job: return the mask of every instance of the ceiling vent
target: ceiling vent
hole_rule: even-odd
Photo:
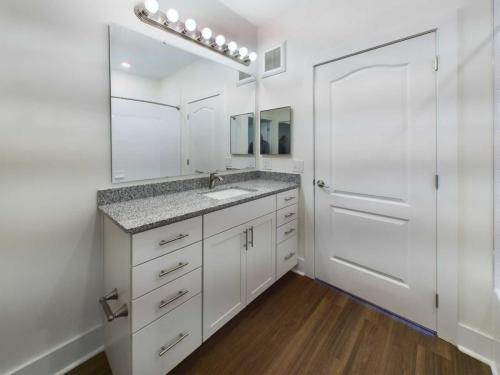
[[[261,77],[266,77],[277,74],[285,72],[286,68],[286,47],[285,41],[281,46],[275,47],[264,52],[263,56],[264,66],[264,71]]]

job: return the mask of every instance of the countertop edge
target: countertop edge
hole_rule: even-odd
[[[259,199],[269,196],[281,193],[282,192],[300,188],[300,184],[294,184],[294,185],[253,196],[244,198],[231,202],[195,211],[189,212],[188,213],[164,220],[131,228],[125,228],[106,212],[102,210],[102,206],[98,206],[98,211],[109,219],[126,233],[132,235],[178,222],[227,208]]]

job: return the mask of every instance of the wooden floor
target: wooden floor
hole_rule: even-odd
[[[488,366],[462,353],[458,349],[442,340],[423,333],[396,319],[331,288],[304,277],[289,273],[255,301],[173,370],[172,374],[316,374],[365,374],[369,375],[438,374],[492,374]],[[110,372],[105,356],[101,354],[69,373],[84,375],[90,374],[106,375]]]

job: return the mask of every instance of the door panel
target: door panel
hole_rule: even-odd
[[[203,309],[204,330],[203,339],[207,339],[246,306],[246,289],[245,282],[246,278],[245,251],[243,247],[245,237],[243,233],[246,228],[239,226],[204,240],[204,250],[203,261],[204,273],[203,296],[204,300]]]
[[[276,242],[275,237],[276,225],[275,212],[245,224],[249,228],[253,228],[253,237],[250,231],[249,245],[246,252],[247,282],[247,304],[252,301],[272,284],[275,280],[275,266]]]
[[[316,179],[325,181],[322,187],[316,187],[316,277],[431,329],[436,329],[436,313],[434,302],[436,287],[436,192],[434,182],[436,171],[436,74],[433,68],[435,53],[435,33],[424,35],[319,66],[315,70],[315,135]]]

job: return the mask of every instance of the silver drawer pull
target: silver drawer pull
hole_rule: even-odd
[[[295,197],[288,197],[283,200],[287,201],[290,201],[295,199]]]
[[[118,300],[118,292],[116,288],[108,294],[100,298],[99,302],[106,316],[107,321],[110,322],[118,318],[123,317],[128,317],[128,309],[126,304],[124,304],[114,312],[111,309],[108,303],[109,300]]]
[[[295,254],[293,251],[292,253],[291,253],[284,257],[285,262],[286,261],[292,258]]]
[[[160,301],[159,308],[160,309],[161,309],[172,303],[188,293],[189,293],[189,290],[181,290],[177,292],[176,295],[168,299]]]
[[[178,344],[189,335],[189,332],[186,331],[186,332],[181,333],[170,343],[165,346],[163,346],[160,348],[160,352],[157,354],[161,357]]]
[[[285,235],[288,235],[294,232],[295,230],[295,228],[291,228],[290,230],[284,232]]]
[[[184,267],[185,267],[190,263],[188,262],[181,262],[177,265],[175,266],[170,269],[166,270],[161,270],[158,275],[158,278],[161,278]]]
[[[290,213],[284,216],[285,218],[289,218],[294,216],[296,214],[293,212],[291,213]]]
[[[171,239],[167,240],[162,240],[159,242],[159,246],[163,246],[170,243],[180,240],[189,236],[189,234],[179,234],[179,235]]]

